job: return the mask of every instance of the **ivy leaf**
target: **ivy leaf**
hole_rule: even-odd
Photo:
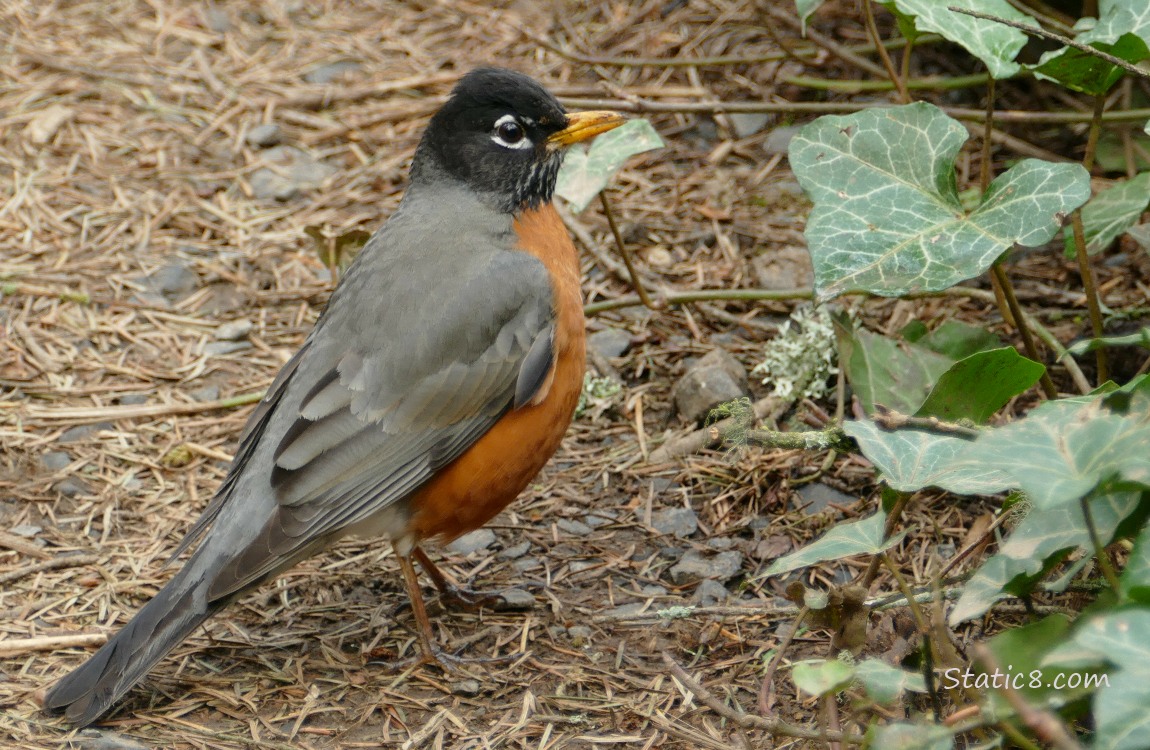
[[[894,667],[878,659],[861,660],[855,667],[855,677],[873,699],[880,704],[888,705],[892,703],[904,692],[926,692],[925,680],[922,674]]]
[[[796,686],[811,695],[818,696],[836,693],[850,685],[854,678],[855,672],[855,666],[837,659],[833,660],[816,660],[799,662],[794,665],[792,673],[792,678]]]
[[[1146,737],[1150,735],[1150,713],[1146,710],[1150,702],[1150,612],[1145,609],[1124,609],[1093,617],[1078,625],[1071,640],[1051,651],[1043,661],[1043,665],[1065,665],[1072,668],[1101,663],[1109,663],[1114,667],[1094,695],[1093,712],[1096,730],[1092,746],[1096,750],[1139,750],[1146,747]]]
[[[1081,210],[1088,254],[1093,255],[1107,248],[1115,239],[1135,226],[1150,202],[1150,172],[1144,172],[1131,179],[1119,182],[1094,196]],[[1073,257],[1077,251],[1072,231],[1068,227],[1064,232],[1065,252],[1067,257]]]
[[[904,492],[911,492],[932,486],[963,495],[991,495],[1017,488],[1017,482],[1007,472],[964,459],[973,443],[963,438],[915,429],[884,430],[872,421],[848,421],[843,426],[845,432],[857,441],[863,454],[880,471],[885,482],[893,489]]]
[[[1009,596],[1024,596],[1030,593],[1046,572],[1074,551],[1093,552],[1092,541],[1079,504],[1071,503],[1048,509],[1033,507],[1018,524],[997,553],[987,560],[970,578],[949,617],[952,626],[982,615],[996,602]],[[1139,508],[1140,492],[1116,492],[1090,498],[1091,515],[1100,538],[1105,544],[1112,541],[1121,523]]]
[[[859,521],[839,524],[830,529],[823,537],[795,552],[778,559],[768,568],[763,577],[773,576],[826,561],[863,554],[877,554],[898,544],[907,532],[906,528],[884,541],[883,534],[887,515],[881,511],[873,516]]]
[[[954,6],[1033,25],[1034,19],[1016,9],[1004,0],[948,0],[944,3],[937,0],[887,0],[883,5],[897,10],[907,16],[913,16],[915,26],[919,32],[934,32],[961,46],[984,63],[994,78],[1004,78],[1014,75],[1021,67],[1013,61],[1026,42],[1026,34],[1009,26],[950,11],[947,6]]]
[[[1038,508],[1052,508],[1061,504],[1075,502],[1103,482],[1114,480],[1150,485],[1150,424],[1146,414],[1120,415],[1104,409],[1100,398],[1085,403],[1068,400],[1045,403],[1020,420],[980,435],[964,457],[968,461],[996,468],[1014,478]]]
[[[1075,37],[1075,41],[1108,53],[1129,63],[1138,63],[1150,56],[1150,6],[1143,0],[1099,0],[1099,19],[1084,18],[1075,27],[1081,31]],[[1074,48],[1064,47],[1043,55],[1034,69],[1037,76],[1053,79],[1072,89],[1093,95],[1104,95],[1125,72],[1119,67]]]
[[[556,193],[570,203],[573,211],[581,212],[599,192],[603,190],[609,181],[631,156],[663,147],[664,142],[649,122],[643,119],[635,119],[597,137],[587,149],[577,144],[568,150],[558,177]]]
[[[930,104],[918,103],[898,107],[868,110],[848,116],[824,116],[809,124],[791,141],[790,158],[795,175],[814,202],[806,233],[815,271],[815,283],[820,301],[857,289],[885,296],[900,296],[914,291],[943,289],[980,274],[1015,243],[1035,247],[1051,240],[1066,215],[1090,198],[1089,178],[1082,166],[1025,159],[997,177],[977,208],[968,213],[959,202],[954,173],[955,160],[968,135],[965,128]]]
[[[934,416],[950,422],[968,419],[980,424],[984,423],[1013,397],[1029,389],[1041,376],[1045,369],[1043,365],[1023,357],[1012,346],[976,353],[957,362],[940,377],[915,416]]]

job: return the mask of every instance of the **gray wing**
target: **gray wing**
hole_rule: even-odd
[[[405,498],[479,439],[505,412],[528,402],[545,380],[554,360],[552,291],[546,270],[537,259],[517,251],[476,254],[469,266],[454,268],[450,278],[426,279],[405,277],[405,288],[392,287],[367,263],[347,277],[300,352],[287,364],[252,417],[231,470],[220,491],[181,548],[203,532],[227,504],[242,503],[255,484],[274,494],[276,505],[253,539],[223,563],[209,586],[209,601],[226,597],[307,555],[348,527],[364,521]],[[434,298],[427,298],[426,289],[436,289]],[[422,300],[413,290],[425,289]],[[230,511],[229,519],[243,519]]]

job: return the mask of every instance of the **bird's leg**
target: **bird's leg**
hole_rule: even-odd
[[[419,586],[418,577],[409,555],[397,554],[397,558],[400,566],[412,609],[418,628],[418,634],[424,661],[431,661],[440,662],[439,656],[440,652],[434,645],[434,636],[423,598]],[[420,550],[416,549],[417,555]]]
[[[447,605],[473,611],[483,607],[498,611],[529,609],[531,605],[523,601],[519,601],[520,597],[511,598],[502,594],[477,591],[460,586],[449,579],[432,561],[420,547],[415,547],[413,551],[414,556],[440,593],[441,600]]]

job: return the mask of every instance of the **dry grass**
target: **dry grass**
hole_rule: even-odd
[[[768,22],[744,2],[552,4],[427,3],[91,1],[44,5],[17,1],[0,5],[0,331],[0,737],[16,748],[56,748],[70,729],[39,711],[36,694],[79,661],[112,625],[124,621],[167,577],[163,562],[219,483],[251,403],[307,333],[332,285],[305,227],[336,233],[378,226],[397,204],[418,133],[459,73],[481,63],[529,71],[561,95],[585,99],[634,94],[671,101],[767,99],[780,66],[773,63],[707,68],[619,68],[573,64],[538,39],[595,55],[688,56],[761,53],[776,50]],[[799,505],[791,479],[822,461],[795,453],[697,456],[674,464],[643,463],[638,436],[655,443],[673,426],[668,391],[687,359],[721,345],[752,364],[781,307],[707,304],[657,314],[631,309],[610,317],[633,334],[633,351],[610,364],[626,381],[625,404],[575,424],[561,452],[524,497],[492,525],[499,540],[486,552],[446,556],[448,571],[480,588],[523,587],[538,604],[528,615],[433,613],[442,641],[472,657],[505,657],[465,667],[474,678],[389,664],[412,653],[414,641],[397,571],[384,544],[350,540],[243,600],[186,641],[130,696],[109,727],[153,746],[184,748],[527,747],[719,748],[771,745],[763,734],[733,726],[671,675],[661,655],[667,652],[719,699],[754,710],[762,658],[786,635],[788,607],[771,589],[740,588],[729,607],[702,608],[678,620],[654,612],[690,600],[694,587],[672,585],[667,547],[731,547],[743,552],[745,577],[838,519],[867,512],[862,502],[812,515],[786,511]],[[762,150],[766,133],[735,139],[726,119],[666,114],[653,117],[669,148],[633,161],[613,190],[626,234],[643,250],[643,273],[670,287],[756,286],[753,257],[800,245],[802,204],[791,181]],[[262,123],[278,123],[284,141],[337,168],[324,184],[284,203],[254,197],[251,178],[265,163],[244,135]],[[570,223],[585,247],[588,300],[626,294],[602,216],[593,208]],[[943,509],[904,544],[915,551],[962,543],[974,507]],[[651,510],[688,503],[704,526],[691,541],[662,538],[649,525]],[[858,498],[872,490],[872,470],[858,459],[842,459],[823,480]],[[775,717],[810,726],[817,712],[784,678],[772,699]],[[142,278],[174,263],[195,273],[189,288],[166,299],[150,294]],[[939,315],[950,301],[880,303],[889,325]],[[242,320],[253,324],[242,349],[220,354],[210,347],[220,326]],[[307,73],[342,60],[357,64],[329,85],[308,83]],[[793,652],[825,655],[825,638],[797,641]],[[584,536],[559,529],[560,520],[597,520]],[[65,444],[67,430],[95,423],[101,428]],[[62,451],[67,464],[45,466],[45,454]],[[931,563],[917,557],[906,564],[919,574]],[[778,516],[769,530],[751,519]]]

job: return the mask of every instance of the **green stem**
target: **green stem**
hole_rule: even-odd
[[[1034,361],[1041,361],[1028,324],[1014,292],[1013,287],[1000,261],[991,266],[994,277],[1000,287],[1022,341],[1028,357]],[[1040,379],[1040,384],[1046,397],[1052,400],[1057,398],[1057,391],[1049,374],[1045,369]]]
[[[877,92],[894,90],[896,86],[889,80],[834,80],[804,76],[792,76],[781,80],[785,83],[811,89],[831,91],[842,93]],[[908,90],[951,90],[986,85],[990,78],[986,73],[943,78],[936,76],[906,79],[905,85]]]
[[[882,40],[875,22],[873,4],[871,0],[863,0],[863,5],[868,32],[878,52],[880,59],[892,82],[897,89],[901,100],[904,104],[912,102],[904,81],[899,75],[895,68],[887,50],[882,45]]]

